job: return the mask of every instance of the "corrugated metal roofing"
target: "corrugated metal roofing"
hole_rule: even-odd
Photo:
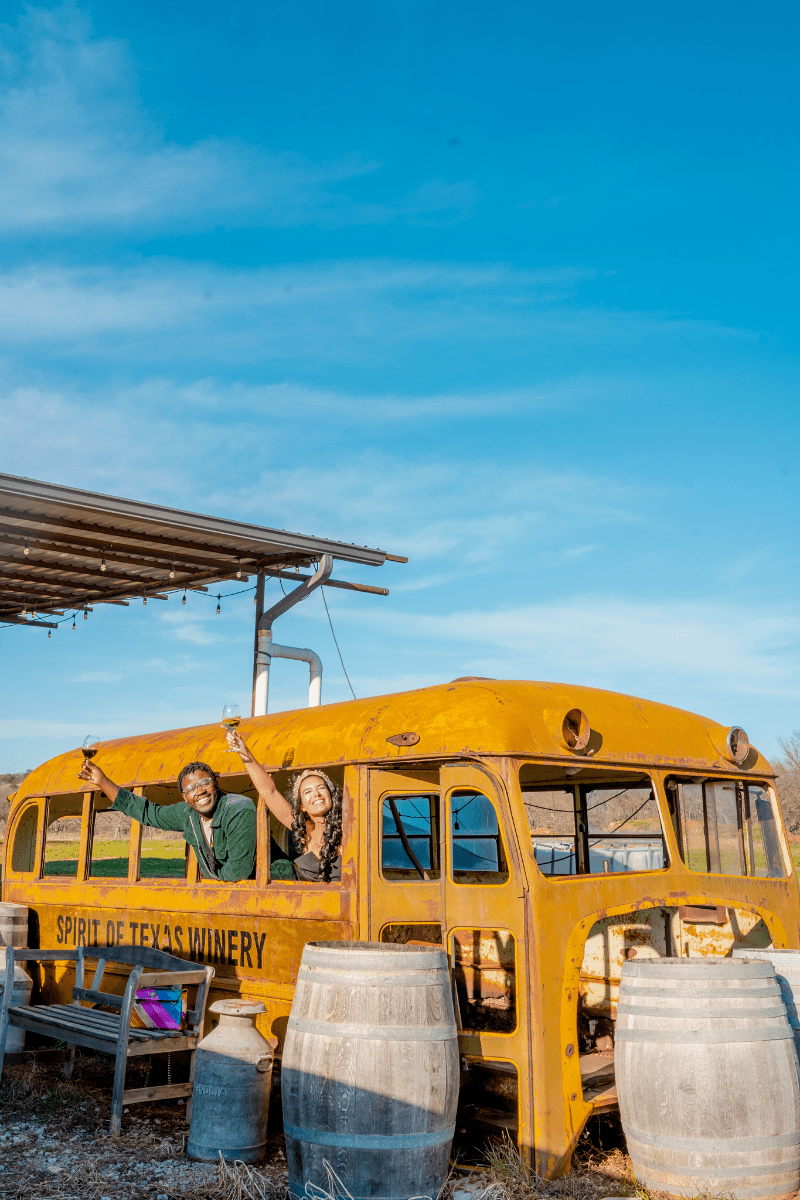
[[[129,600],[240,579],[262,570],[275,572],[315,564],[324,553],[345,562],[378,566],[395,557],[377,549],[266,527],[0,474],[0,621],[27,622],[29,613],[46,615],[106,603],[124,603]]]

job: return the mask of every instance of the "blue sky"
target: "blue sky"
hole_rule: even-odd
[[[647,696],[744,726],[766,754],[800,722],[798,565],[797,7],[788,3],[554,4],[398,3],[108,3],[5,7],[0,50],[0,471],[383,547],[411,562],[350,575],[392,589],[387,600],[327,592],[346,666],[358,696],[425,685],[467,674],[569,681]],[[246,593],[216,605],[207,598],[96,611],[72,633],[1,629],[0,771],[26,768],[95,732],[108,737],[214,719],[225,701],[249,706],[253,604]],[[349,696],[319,595],[281,619],[275,637],[318,650],[325,665],[323,700]],[[303,667],[283,662],[273,670],[272,707],[304,703]]]

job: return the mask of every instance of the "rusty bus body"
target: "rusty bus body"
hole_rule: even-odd
[[[594,689],[544,683],[467,680],[421,690],[244,720],[241,732],[283,789],[296,768],[322,767],[345,789],[341,884],[269,880],[270,818],[259,804],[257,878],[236,884],[201,880],[191,854],[179,879],[140,879],[141,826],[131,824],[126,878],[97,878],[92,865],[93,829],[108,800],[79,782],[80,751],[61,755],[29,774],[13,799],[4,850],[2,899],[30,906],[32,942],[42,947],[124,944],[153,945],[216,967],[215,998],[241,993],[266,1004],[261,1032],[283,1037],[305,941],[333,938],[445,943],[453,965],[463,1069],[461,1119],[485,1131],[509,1129],[544,1176],[563,1173],[588,1116],[614,1107],[612,1036],[621,962],[629,956],[728,953],[734,945],[800,947],[800,906],[796,880],[767,761],[753,749],[737,765],[725,728],[707,719],[656,703]],[[220,773],[225,790],[255,794],[215,724],[103,743],[98,761],[111,778],[164,804],[177,801],[176,774],[187,761],[204,760]],[[71,878],[45,873],[47,831],[71,819],[79,846]],[[38,982],[48,1000],[68,995],[69,971],[66,963]],[[412,843],[423,872],[413,867],[404,847]]]

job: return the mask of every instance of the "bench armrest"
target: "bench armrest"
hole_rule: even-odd
[[[84,1000],[110,1007],[121,1008],[123,1003],[123,997],[117,995],[101,992],[96,990],[79,987],[73,987],[72,994],[74,1000]]]

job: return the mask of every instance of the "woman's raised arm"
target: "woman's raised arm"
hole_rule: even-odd
[[[226,730],[229,748],[238,753],[259,795],[264,801],[271,813],[287,828],[291,828],[293,817],[291,805],[277,789],[270,774],[256,760],[238,730]]]

